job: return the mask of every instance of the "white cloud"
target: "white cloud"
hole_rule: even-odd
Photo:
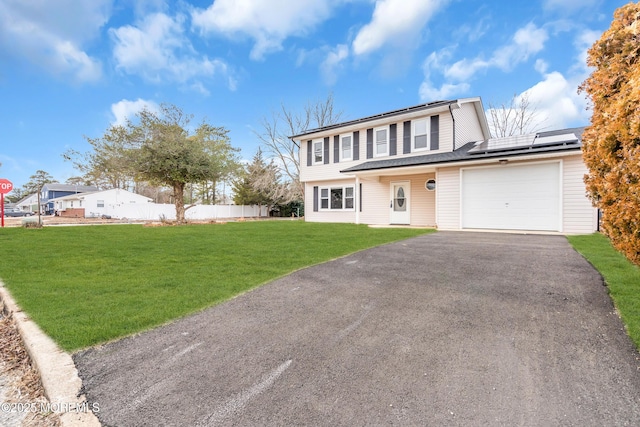
[[[457,81],[464,81],[469,79],[480,70],[487,68],[492,64],[479,58],[477,58],[470,60],[465,58],[456,62],[453,64],[445,68],[444,73],[444,77]]]
[[[423,68],[425,78],[420,86],[419,93],[422,100],[429,100],[446,98],[453,95],[466,93],[470,87],[469,81],[479,72],[494,68],[498,68],[504,71],[510,71],[518,64],[527,60],[533,55],[541,51],[549,37],[546,30],[530,23],[516,31],[510,42],[494,50],[489,59],[485,59],[480,55],[472,59],[464,58],[452,63],[449,63],[456,46],[443,49],[437,53],[433,53],[424,61]],[[442,75],[446,81],[437,88],[433,83],[433,77],[434,71]],[[536,67],[544,67],[543,63],[537,62]]]
[[[183,27],[184,17],[180,15],[174,18],[162,13],[156,13],[147,16],[135,26],[129,25],[109,30],[115,45],[113,53],[118,67],[127,73],[140,75],[147,80],[158,83],[168,80],[183,83],[202,77],[224,76],[228,81],[229,87],[234,91],[236,83],[227,64],[223,60],[199,56],[195,51],[189,39],[185,36]]]
[[[113,125],[118,126],[125,125],[128,119],[130,119],[142,110],[146,109],[152,112],[159,112],[159,107],[155,102],[138,98],[137,100],[133,101],[125,99],[111,105],[111,111],[114,118]]]
[[[431,82],[426,80],[421,83],[419,90],[420,99],[427,102],[450,99],[451,97],[468,92],[470,85],[466,83],[460,83],[456,84],[446,83],[442,84],[439,88],[434,87]]]
[[[518,29],[513,37],[512,42],[496,50],[489,62],[493,65],[503,70],[507,71],[513,69],[515,65],[528,60],[530,56],[539,52],[544,48],[544,44],[548,39],[548,35],[545,29],[536,27],[533,23],[529,23],[525,27]]]
[[[441,84],[439,88],[434,85],[432,81],[433,70],[441,74],[444,70],[446,61],[450,59],[453,53],[454,47],[449,47],[436,52],[432,52],[426,59],[423,64],[424,79],[419,88],[419,95],[421,100],[427,102],[438,100],[448,99],[453,96],[465,93],[469,90],[470,86],[467,82],[457,83],[450,83],[446,82]]]
[[[576,50],[575,61],[564,74],[558,71],[546,72],[549,66],[542,58],[536,61],[535,69],[541,74],[542,79],[518,95],[517,99],[527,97],[531,106],[536,112],[535,121],[538,129],[555,129],[585,125],[589,123],[591,112],[587,109],[588,101],[584,95],[577,92],[578,87],[588,75],[590,71],[586,64],[586,50],[601,36],[600,32],[588,30],[583,30],[575,35],[574,44]]]
[[[98,80],[102,76],[101,63],[83,50],[83,46],[98,35],[100,29],[108,20],[111,12],[112,0],[97,0],[88,2],[83,0],[62,0],[54,2],[43,0],[26,1],[16,0],[0,0],[0,46],[18,56],[23,57],[40,67],[55,74],[70,75],[81,82]]]
[[[555,129],[587,124],[589,119],[589,115],[586,109],[586,100],[577,93],[578,82],[574,79],[567,79],[564,75],[556,71],[543,75],[544,79],[523,92],[520,96],[527,95],[530,103],[535,108],[538,122],[546,129]]]
[[[541,74],[545,74],[547,70],[549,65],[548,64],[545,60],[539,58],[539,59],[536,60],[534,67],[535,70]]]
[[[587,69],[587,59],[588,51],[598,39],[602,36],[602,32],[590,30],[583,30],[576,38],[574,41],[574,45],[578,52],[578,60],[576,66],[578,68],[582,68],[585,72]]]
[[[341,44],[328,53],[325,59],[320,66],[321,73],[326,84],[331,85],[335,84],[337,78],[337,74],[343,62],[348,58],[349,52],[348,46]]]
[[[255,60],[261,60],[267,54],[281,50],[283,41],[290,36],[304,35],[329,17],[333,6],[340,0],[311,0],[301,1],[279,0],[217,0],[206,9],[194,9],[191,14],[194,27],[199,28],[203,33],[216,32],[231,38],[238,36],[250,37],[255,43],[249,57]]]
[[[369,53],[378,49],[389,43],[396,44],[406,44],[412,42],[435,13],[446,4],[449,0],[377,0],[371,22],[360,29],[353,42],[353,51],[355,55],[361,55]]]

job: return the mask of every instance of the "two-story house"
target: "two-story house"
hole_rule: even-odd
[[[435,227],[446,230],[525,230],[567,233],[590,233],[597,229],[597,211],[586,196],[583,177],[586,172],[581,153],[581,136],[583,127],[502,138],[491,138],[481,98],[468,98],[456,100],[433,102],[315,129],[290,137],[300,146],[300,178],[305,190],[305,217],[308,222],[347,222],[377,225],[400,224]]]

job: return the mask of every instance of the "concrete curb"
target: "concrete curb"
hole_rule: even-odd
[[[94,413],[90,411],[84,395],[80,395],[82,383],[75,365],[70,355],[59,348],[56,343],[41,330],[16,304],[7,288],[0,280],[0,299],[4,304],[6,312],[12,313],[21,336],[34,366],[40,375],[45,394],[54,409],[59,415],[62,427],[88,426],[92,427],[101,425]]]

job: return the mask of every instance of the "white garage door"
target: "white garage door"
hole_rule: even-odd
[[[523,230],[560,231],[561,220],[560,197],[560,162],[511,166],[507,165],[497,167],[469,169],[462,169],[462,228]]]

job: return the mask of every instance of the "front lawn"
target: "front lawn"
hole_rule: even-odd
[[[618,310],[630,336],[640,350],[640,268],[633,264],[613,248],[607,238],[600,234],[578,236],[568,236],[569,241],[577,251],[581,253],[603,276],[615,305]]]
[[[294,221],[263,221],[256,222],[147,228],[139,225],[56,227],[38,229],[10,228],[0,230],[0,277],[21,307],[65,350],[72,351],[141,331],[227,300],[245,291],[302,268],[374,246],[423,234],[429,230],[400,228],[372,228],[350,224],[323,224]]]

